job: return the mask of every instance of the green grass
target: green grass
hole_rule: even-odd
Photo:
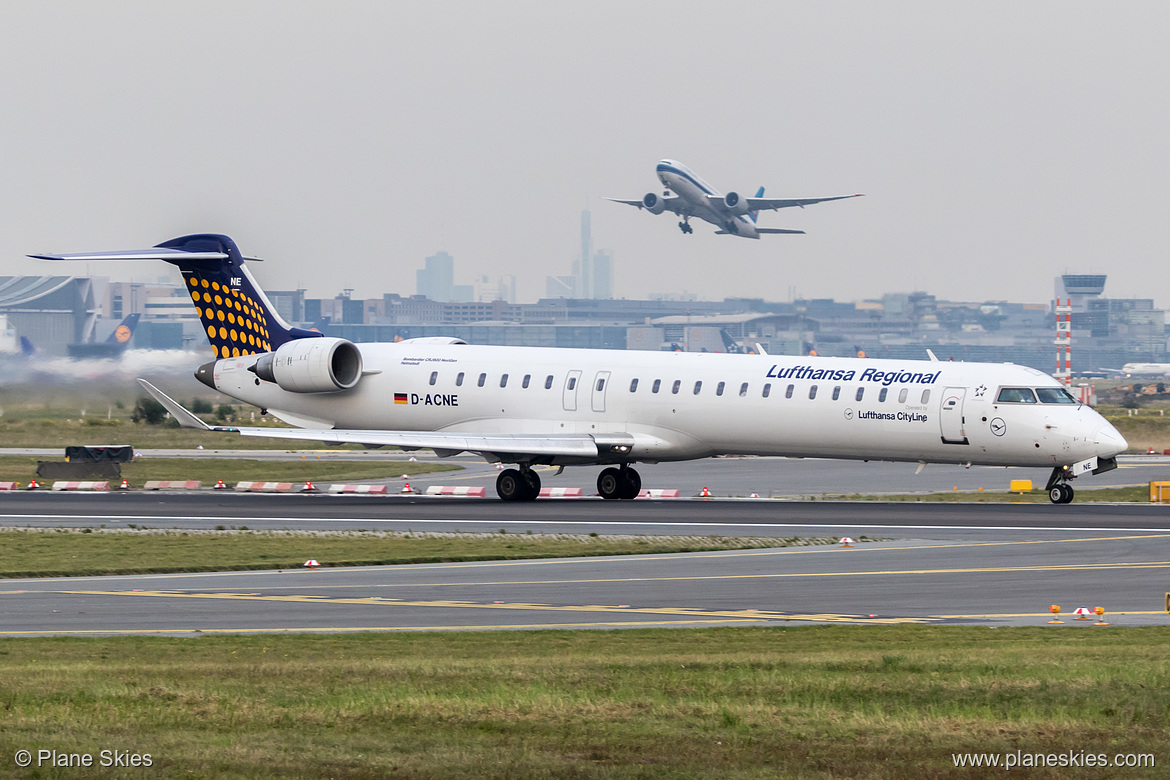
[[[552,534],[423,533],[360,531],[335,533],[296,531],[257,531],[223,529],[214,531],[77,529],[41,529],[0,530],[0,577],[83,576],[114,574],[296,568],[312,557],[326,566],[346,566],[686,552],[712,550],[802,546],[836,543],[836,538],[811,539],[801,538],[686,536],[615,536]]]
[[[148,480],[200,480],[208,487],[221,478],[229,485],[242,481],[275,481],[302,482],[308,480],[318,482],[381,479],[416,474],[463,470],[461,465],[418,461],[384,461],[368,462],[319,459],[307,454],[304,459],[285,461],[267,461],[242,459],[186,458],[140,458],[122,465],[122,476],[134,487],[142,487]],[[17,481],[25,484],[36,475],[38,458],[21,456],[0,456],[0,481]]]
[[[95,776],[72,769],[16,772],[11,761],[17,749],[94,753],[109,747],[152,755],[152,769],[101,770],[101,777],[282,778],[924,778],[993,776],[953,766],[952,754],[967,752],[1153,753],[1161,767],[1142,770],[1050,769],[1014,773],[1033,778],[1162,777],[1170,752],[1170,629],[1002,628],[833,626],[683,630],[563,631],[168,638],[0,639],[0,772],[43,778]]]
[[[1024,493],[1013,493],[985,491],[981,492],[957,491],[928,494],[898,494],[827,496],[824,500],[853,500],[919,502],[1035,503],[1042,504],[1050,503],[1048,492],[1041,490],[1034,490]],[[1149,490],[1147,485],[1133,487],[1076,489],[1074,503],[1104,502],[1113,503],[1125,502],[1149,503]]]

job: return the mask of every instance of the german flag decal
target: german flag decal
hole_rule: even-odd
[[[394,404],[408,404],[408,398],[407,394],[403,393],[394,393]]]

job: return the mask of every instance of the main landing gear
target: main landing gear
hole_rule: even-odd
[[[620,469],[611,467],[604,469],[598,476],[597,485],[598,491],[603,499],[635,499],[641,491],[641,481],[640,476],[636,470],[624,465]]]
[[[685,234],[693,234],[693,228],[689,224],[689,219],[684,217],[682,221],[678,223],[680,230]]]
[[[1065,504],[1069,503],[1073,500],[1075,492],[1069,482],[1068,472],[1065,468],[1055,467],[1046,487],[1050,500],[1054,504]]]
[[[538,474],[527,467],[522,467],[521,469],[507,468],[498,475],[496,487],[498,497],[505,501],[534,501],[538,496],[541,486]]]

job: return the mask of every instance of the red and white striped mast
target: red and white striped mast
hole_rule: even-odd
[[[1063,300],[1057,297],[1055,306],[1056,320],[1056,338],[1054,342],[1057,348],[1057,368],[1053,375],[1057,380],[1063,382],[1066,386],[1071,387],[1071,315],[1072,311],[1071,298]]]

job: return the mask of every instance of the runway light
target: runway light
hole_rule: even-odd
[[[1063,624],[1064,621],[1059,619],[1059,614],[1061,610],[1061,606],[1053,604],[1049,607],[1050,611],[1054,616],[1053,620],[1047,621],[1051,624]]]
[[[1098,620],[1093,624],[1099,626],[1106,626],[1110,624],[1104,621],[1104,616],[1105,612],[1104,607],[1098,606],[1094,608],[1094,611],[1097,616]]]

